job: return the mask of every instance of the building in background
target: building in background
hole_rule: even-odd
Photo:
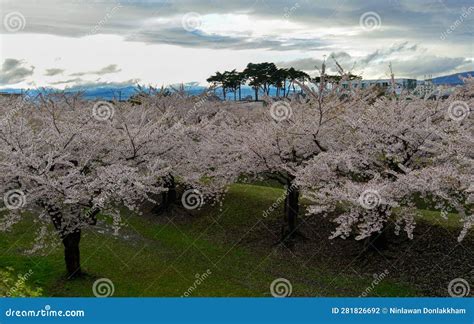
[[[437,90],[437,86],[433,83],[433,80],[431,75],[423,77],[425,79],[421,81],[417,81],[417,85],[415,89],[413,90],[413,94],[417,95],[421,97],[428,97],[435,94]]]
[[[343,88],[347,89],[350,87],[357,89],[358,88],[364,89],[368,88],[372,86],[377,86],[387,90],[392,88],[392,83],[391,79],[378,79],[376,80],[360,80],[344,81],[342,84]],[[417,86],[417,80],[408,78],[395,78],[395,92],[400,94],[402,90],[413,91]]]

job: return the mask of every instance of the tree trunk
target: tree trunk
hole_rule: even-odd
[[[299,211],[299,190],[296,186],[292,186],[289,180],[286,188],[285,207],[285,224],[283,232],[283,240],[293,239],[296,235],[297,225],[297,219]]]
[[[372,251],[376,251],[383,254],[393,248],[393,245],[399,244],[406,239],[401,235],[397,236],[389,235],[389,233],[393,233],[395,230],[395,226],[391,223],[386,223],[384,227],[381,232],[376,232],[372,233],[369,237],[363,240],[364,250],[374,252]],[[380,217],[385,217],[386,214],[390,212],[390,207],[383,205],[377,207]]]
[[[290,93],[291,89],[291,84],[292,84],[291,80],[288,84],[288,86],[286,92],[285,97],[288,97]]]
[[[80,258],[80,250],[79,245],[81,237],[81,231],[82,230],[78,229],[73,232],[67,234],[63,236],[62,241],[65,248],[64,252],[65,258],[66,267],[68,275],[68,279],[80,276],[81,275]]]
[[[58,232],[64,246],[64,253],[67,273],[69,279],[76,277],[81,275],[80,258],[80,251],[79,246],[81,235],[81,230],[75,226],[64,226],[63,221],[64,221],[62,212],[56,205],[43,202],[40,205],[45,208],[51,219],[55,228]],[[77,217],[76,221],[79,221],[80,213],[80,207],[70,211],[76,215],[71,215],[72,218]],[[99,210],[91,214],[92,217],[95,217]]]
[[[241,101],[241,85],[239,85],[239,101]]]
[[[255,101],[258,101],[258,88],[256,88],[255,91]]]
[[[169,190],[163,194],[166,194],[166,200],[164,199],[163,201],[165,209],[166,210],[168,210],[170,206],[176,202],[177,196],[176,189],[176,185],[174,177],[171,175],[168,176],[165,182],[165,187]]]
[[[152,212],[157,215],[159,215],[166,211],[169,211],[171,206],[176,203],[177,198],[176,185],[174,177],[172,175],[168,175],[168,176],[164,178],[164,187],[168,189],[168,190],[161,193],[161,202],[159,205],[155,205],[152,209]]]
[[[378,233],[374,233],[369,237],[364,240],[364,250],[371,251],[376,251],[380,252],[386,250],[389,245],[389,241],[387,235],[386,230],[381,231],[383,232]]]

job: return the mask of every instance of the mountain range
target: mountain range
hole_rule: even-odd
[[[84,88],[79,86],[77,87],[73,87],[63,90],[67,93],[83,92],[86,99],[119,100],[126,100],[138,92],[138,87],[132,84],[125,86],[103,85],[95,87]],[[455,86],[463,83],[462,79],[470,76],[474,76],[474,71],[470,71],[432,78],[432,82],[437,85],[442,85]],[[206,88],[205,86],[201,86],[196,83],[184,84],[184,90],[191,95],[196,95],[202,93]],[[248,86],[242,86],[241,93],[242,98],[253,96],[254,90]],[[0,93],[22,93],[26,91],[24,89],[11,88],[7,89],[1,89]],[[57,89],[51,88],[40,90],[28,90],[28,93],[33,96],[42,91],[57,91]],[[222,91],[216,90],[216,95],[222,98]],[[226,98],[233,99],[234,95],[231,91]],[[274,94],[271,89],[270,95]]]

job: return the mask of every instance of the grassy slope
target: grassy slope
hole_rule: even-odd
[[[208,268],[212,273],[192,294],[192,296],[270,296],[269,285],[275,279],[281,277],[289,279],[293,283],[293,296],[357,296],[371,285],[373,279],[370,274],[365,277],[338,275],[338,269],[317,269],[299,266],[290,259],[280,258],[275,248],[268,246],[257,249],[249,249],[237,243],[241,240],[245,241],[247,231],[260,221],[263,212],[282,194],[281,189],[239,184],[232,186],[222,207],[208,207],[197,214],[188,216],[193,220],[176,219],[159,221],[136,216],[128,216],[120,238],[107,233],[87,230],[81,242],[82,266],[89,276],[75,281],[64,281],[64,266],[61,246],[47,250],[45,255],[27,255],[23,252],[30,248],[34,235],[32,222],[26,220],[14,227],[14,231],[0,234],[0,267],[11,266],[19,273],[25,273],[31,268],[34,273],[29,282],[34,286],[43,287],[45,296],[92,296],[92,283],[98,278],[106,277],[112,280],[115,287],[115,296],[180,296],[194,283],[196,274],[203,274]],[[388,277],[375,287],[371,295],[392,296],[404,296],[417,294],[408,285],[391,281]],[[236,237],[229,237],[228,232],[237,233]],[[278,217],[276,210],[270,217]]]

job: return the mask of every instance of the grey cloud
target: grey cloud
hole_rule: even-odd
[[[103,75],[108,74],[117,73],[121,71],[116,64],[113,64],[109,65],[96,72],[95,74],[99,75]]]
[[[132,85],[139,83],[140,79],[131,79],[121,82],[115,82],[93,81],[84,80],[80,78],[75,78],[59,81],[49,83],[52,85],[67,85],[67,88],[71,90],[78,90],[90,88],[106,87],[122,87]]]
[[[46,69],[45,77],[46,76],[55,76],[63,73],[64,71],[63,69],[55,68],[49,68],[51,69]]]
[[[159,33],[155,33],[145,30],[129,35],[126,39],[130,41],[136,41],[148,43],[164,43],[174,45],[199,48],[203,47],[217,49],[234,49],[238,50],[251,49],[268,49],[285,51],[294,50],[319,50],[324,49],[330,44],[325,41],[317,38],[311,40],[294,38],[290,40],[276,37],[271,38],[263,37],[252,39],[245,37],[225,36],[208,34],[198,31],[188,32],[181,28],[168,28]]]
[[[121,35],[136,34],[138,37],[129,37],[130,40],[142,40],[148,42],[196,47],[199,40],[203,40],[201,47],[245,49],[252,48],[270,48],[276,50],[293,49],[304,44],[303,40],[298,41],[296,45],[281,40],[273,41],[273,35],[259,41],[263,46],[256,46],[256,42],[246,43],[252,39],[242,35],[242,39],[230,39],[218,35],[196,38],[184,33],[179,33],[172,29],[181,26],[153,26],[155,29],[146,29],[147,23],[163,18],[178,17],[192,11],[205,15],[230,13],[250,15],[253,21],[260,18],[286,20],[300,24],[309,30],[314,27],[352,27],[358,30],[360,17],[364,12],[373,11],[380,15],[383,29],[361,35],[359,39],[379,39],[396,38],[418,40],[434,40],[460,16],[462,7],[471,7],[472,0],[423,0],[415,2],[410,0],[395,0],[389,1],[367,0],[301,0],[290,15],[288,10],[296,4],[292,1],[283,0],[262,1],[258,0],[244,0],[240,1],[212,0],[203,1],[187,0],[176,1],[164,0],[120,1],[120,7],[115,0],[90,1],[82,0],[43,0],[39,6],[38,1],[27,0],[12,4],[8,1],[5,5],[5,11],[13,10],[22,12],[28,19],[23,32],[43,33],[77,37],[89,35],[96,29],[98,33]],[[452,34],[452,41],[462,39],[469,43],[469,21]],[[311,42],[320,43],[316,35],[305,48],[316,48]]]
[[[135,78],[120,82],[98,82],[94,81],[94,82],[89,81],[79,82],[69,87],[68,88],[68,89],[73,90],[83,90],[89,88],[110,87],[118,87],[116,88],[122,87],[139,84],[140,80],[141,79]]]
[[[121,71],[116,64],[111,64],[99,70],[95,71],[82,72],[74,73],[70,74],[70,76],[75,76],[94,75],[104,75],[108,74],[117,73]]]
[[[331,52],[325,60],[316,58],[307,58],[301,59],[285,62],[280,62],[276,64],[280,67],[287,68],[292,67],[299,70],[303,70],[309,72],[321,69],[323,63],[326,62],[327,73],[337,73],[338,70],[336,65],[336,61],[345,69],[349,71],[355,65],[356,61],[350,54],[346,52],[341,51],[339,52]]]
[[[14,59],[10,58],[7,58],[2,65],[2,71],[4,72],[8,72],[15,69],[21,65],[21,61],[19,60]]]
[[[24,67],[24,62],[16,59],[10,58],[6,58],[3,63],[0,75],[0,85],[15,84],[26,80],[30,76],[34,73],[35,66]]]
[[[399,77],[409,77],[416,78],[427,74],[440,75],[448,73],[469,70],[473,70],[473,60],[461,57],[443,57],[430,54],[426,54],[426,49],[421,48],[417,45],[411,45],[407,43],[401,44],[396,44],[385,50],[378,50],[365,56],[359,57],[354,57],[345,52],[333,52],[327,57],[326,64],[328,73],[337,73],[336,61],[347,71],[363,75],[366,71],[373,75],[382,71],[388,72],[388,67],[391,62],[394,72]],[[277,63],[281,67],[292,67],[312,73],[321,68],[323,60],[315,58],[305,58],[291,61]],[[392,56],[392,54],[401,54],[411,53],[410,57],[404,58],[404,55]]]
[[[427,56],[423,56],[415,59],[400,61],[396,61],[392,62],[395,73],[399,74],[403,76],[414,77],[430,74],[436,76],[448,73],[454,70],[457,71],[473,70],[473,62],[469,59],[458,57],[451,58],[449,57]]]
[[[78,73],[73,73],[69,75],[71,76],[83,76],[89,74],[89,72],[76,72]]]
[[[281,62],[277,63],[278,66],[282,68],[288,68],[292,67],[299,70],[309,71],[313,71],[321,67],[323,60],[314,58],[302,58],[304,59],[300,59],[286,62]]]
[[[410,46],[408,41],[401,43],[392,45],[391,47],[387,49],[377,50],[374,52],[366,56],[360,63],[367,64],[373,61],[379,60],[383,60],[395,53],[408,52],[415,52],[419,49],[417,44],[411,45]]]
[[[73,79],[63,80],[52,82],[49,83],[52,85],[60,85],[72,83],[78,83],[82,81],[82,79],[80,78],[75,78]]]

